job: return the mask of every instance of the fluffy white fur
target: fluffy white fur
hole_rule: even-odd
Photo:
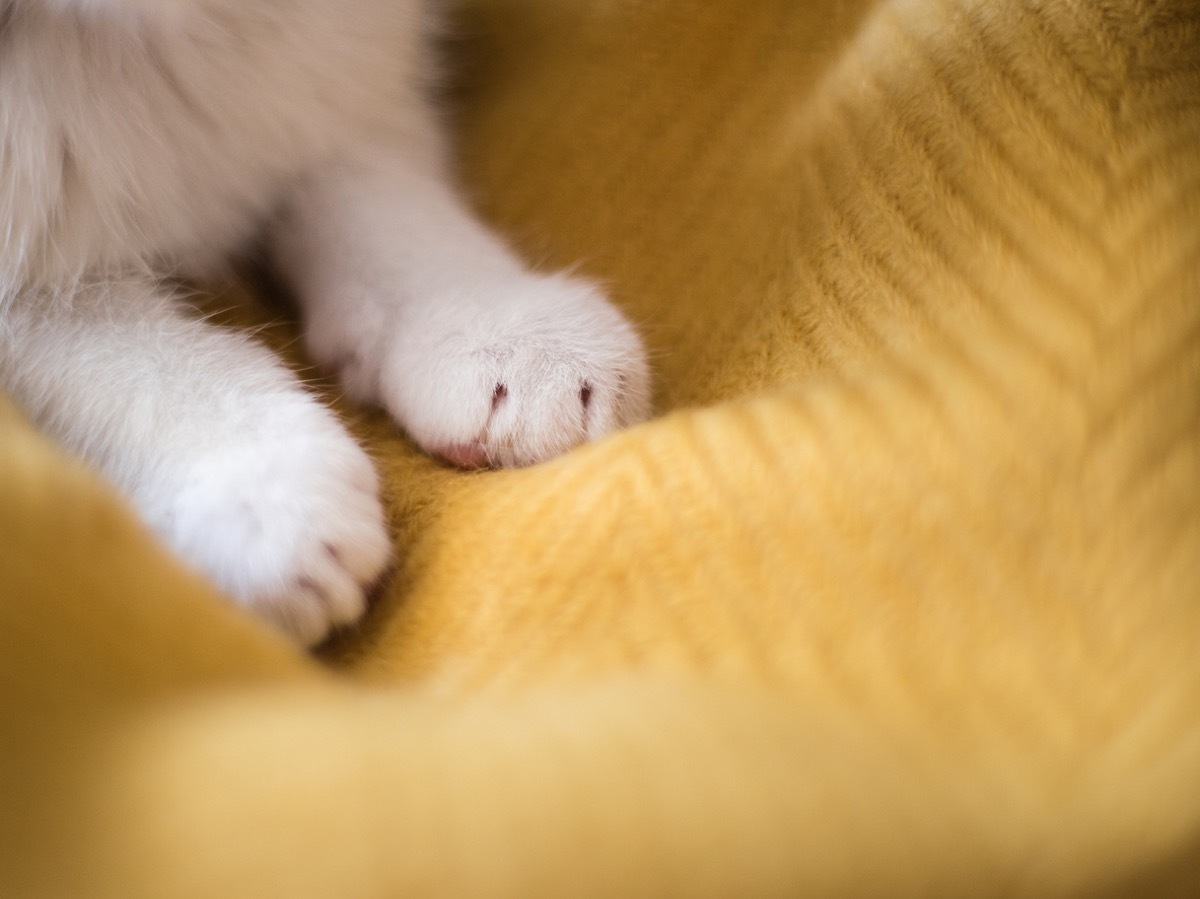
[[[355,399],[382,404],[425,449],[463,466],[530,464],[646,416],[649,378],[636,332],[590,283],[566,276],[532,274],[473,216],[453,187],[437,117],[427,98],[429,11],[413,0],[0,0],[0,383],[62,444],[87,458],[125,491],[149,523],[178,551],[228,592],[307,645],[360,616],[368,589],[387,564],[388,544],[371,463],[331,414],[266,350],[244,337],[198,321],[158,282],[159,274],[210,277],[259,234],[304,311],[308,347],[316,361],[338,372]]]

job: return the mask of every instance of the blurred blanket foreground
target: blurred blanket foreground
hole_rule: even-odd
[[[182,571],[95,478],[61,455],[0,403],[0,896],[1156,896],[1200,893],[1200,2],[657,0],[471,0],[453,50],[464,61],[458,103],[465,178],[482,211],[529,257],[552,267],[581,262],[641,324],[656,357],[658,420],[534,470],[462,475],[422,457],[376,413],[340,406],[379,462],[395,531],[398,569],[365,624],[313,659],[297,653]],[[266,322],[279,313],[248,299],[241,317]],[[295,337],[287,325],[267,329],[283,346]]]

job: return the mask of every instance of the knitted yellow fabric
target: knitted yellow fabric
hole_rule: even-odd
[[[88,472],[61,457],[5,406],[0,416],[0,888],[2,896],[1106,896],[1195,895],[1200,883],[1200,3],[1183,0],[820,0],[471,0],[450,48],[464,75],[456,98],[466,180],[481,209],[527,256],[552,267],[580,262],[639,321],[655,355],[658,419],[534,470],[462,475],[422,457],[378,414],[342,407],[383,472],[399,557],[392,581],[365,623],[312,660],[292,650],[177,566]],[[264,322],[278,313],[254,305],[234,317]]]

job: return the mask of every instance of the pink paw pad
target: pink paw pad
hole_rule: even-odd
[[[490,464],[486,449],[480,442],[452,444],[438,448],[433,454],[459,469],[474,470],[487,468]]]

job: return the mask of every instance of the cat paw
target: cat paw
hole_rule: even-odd
[[[647,418],[650,410],[650,378],[640,337],[623,316],[591,283],[571,277],[523,275],[510,283],[488,286],[486,304],[452,304],[426,327],[403,329],[382,360],[379,391],[385,405],[404,429],[428,452],[462,468],[523,466],[550,459],[576,446]]]
[[[176,550],[232,597],[305,647],[316,645],[338,628],[354,623],[365,612],[368,594],[387,564],[390,546],[378,493],[377,477],[369,458],[323,407],[306,397],[287,410],[277,410],[253,428],[253,434],[212,445],[204,454],[192,457],[171,479],[169,498],[148,510],[151,521]]]

